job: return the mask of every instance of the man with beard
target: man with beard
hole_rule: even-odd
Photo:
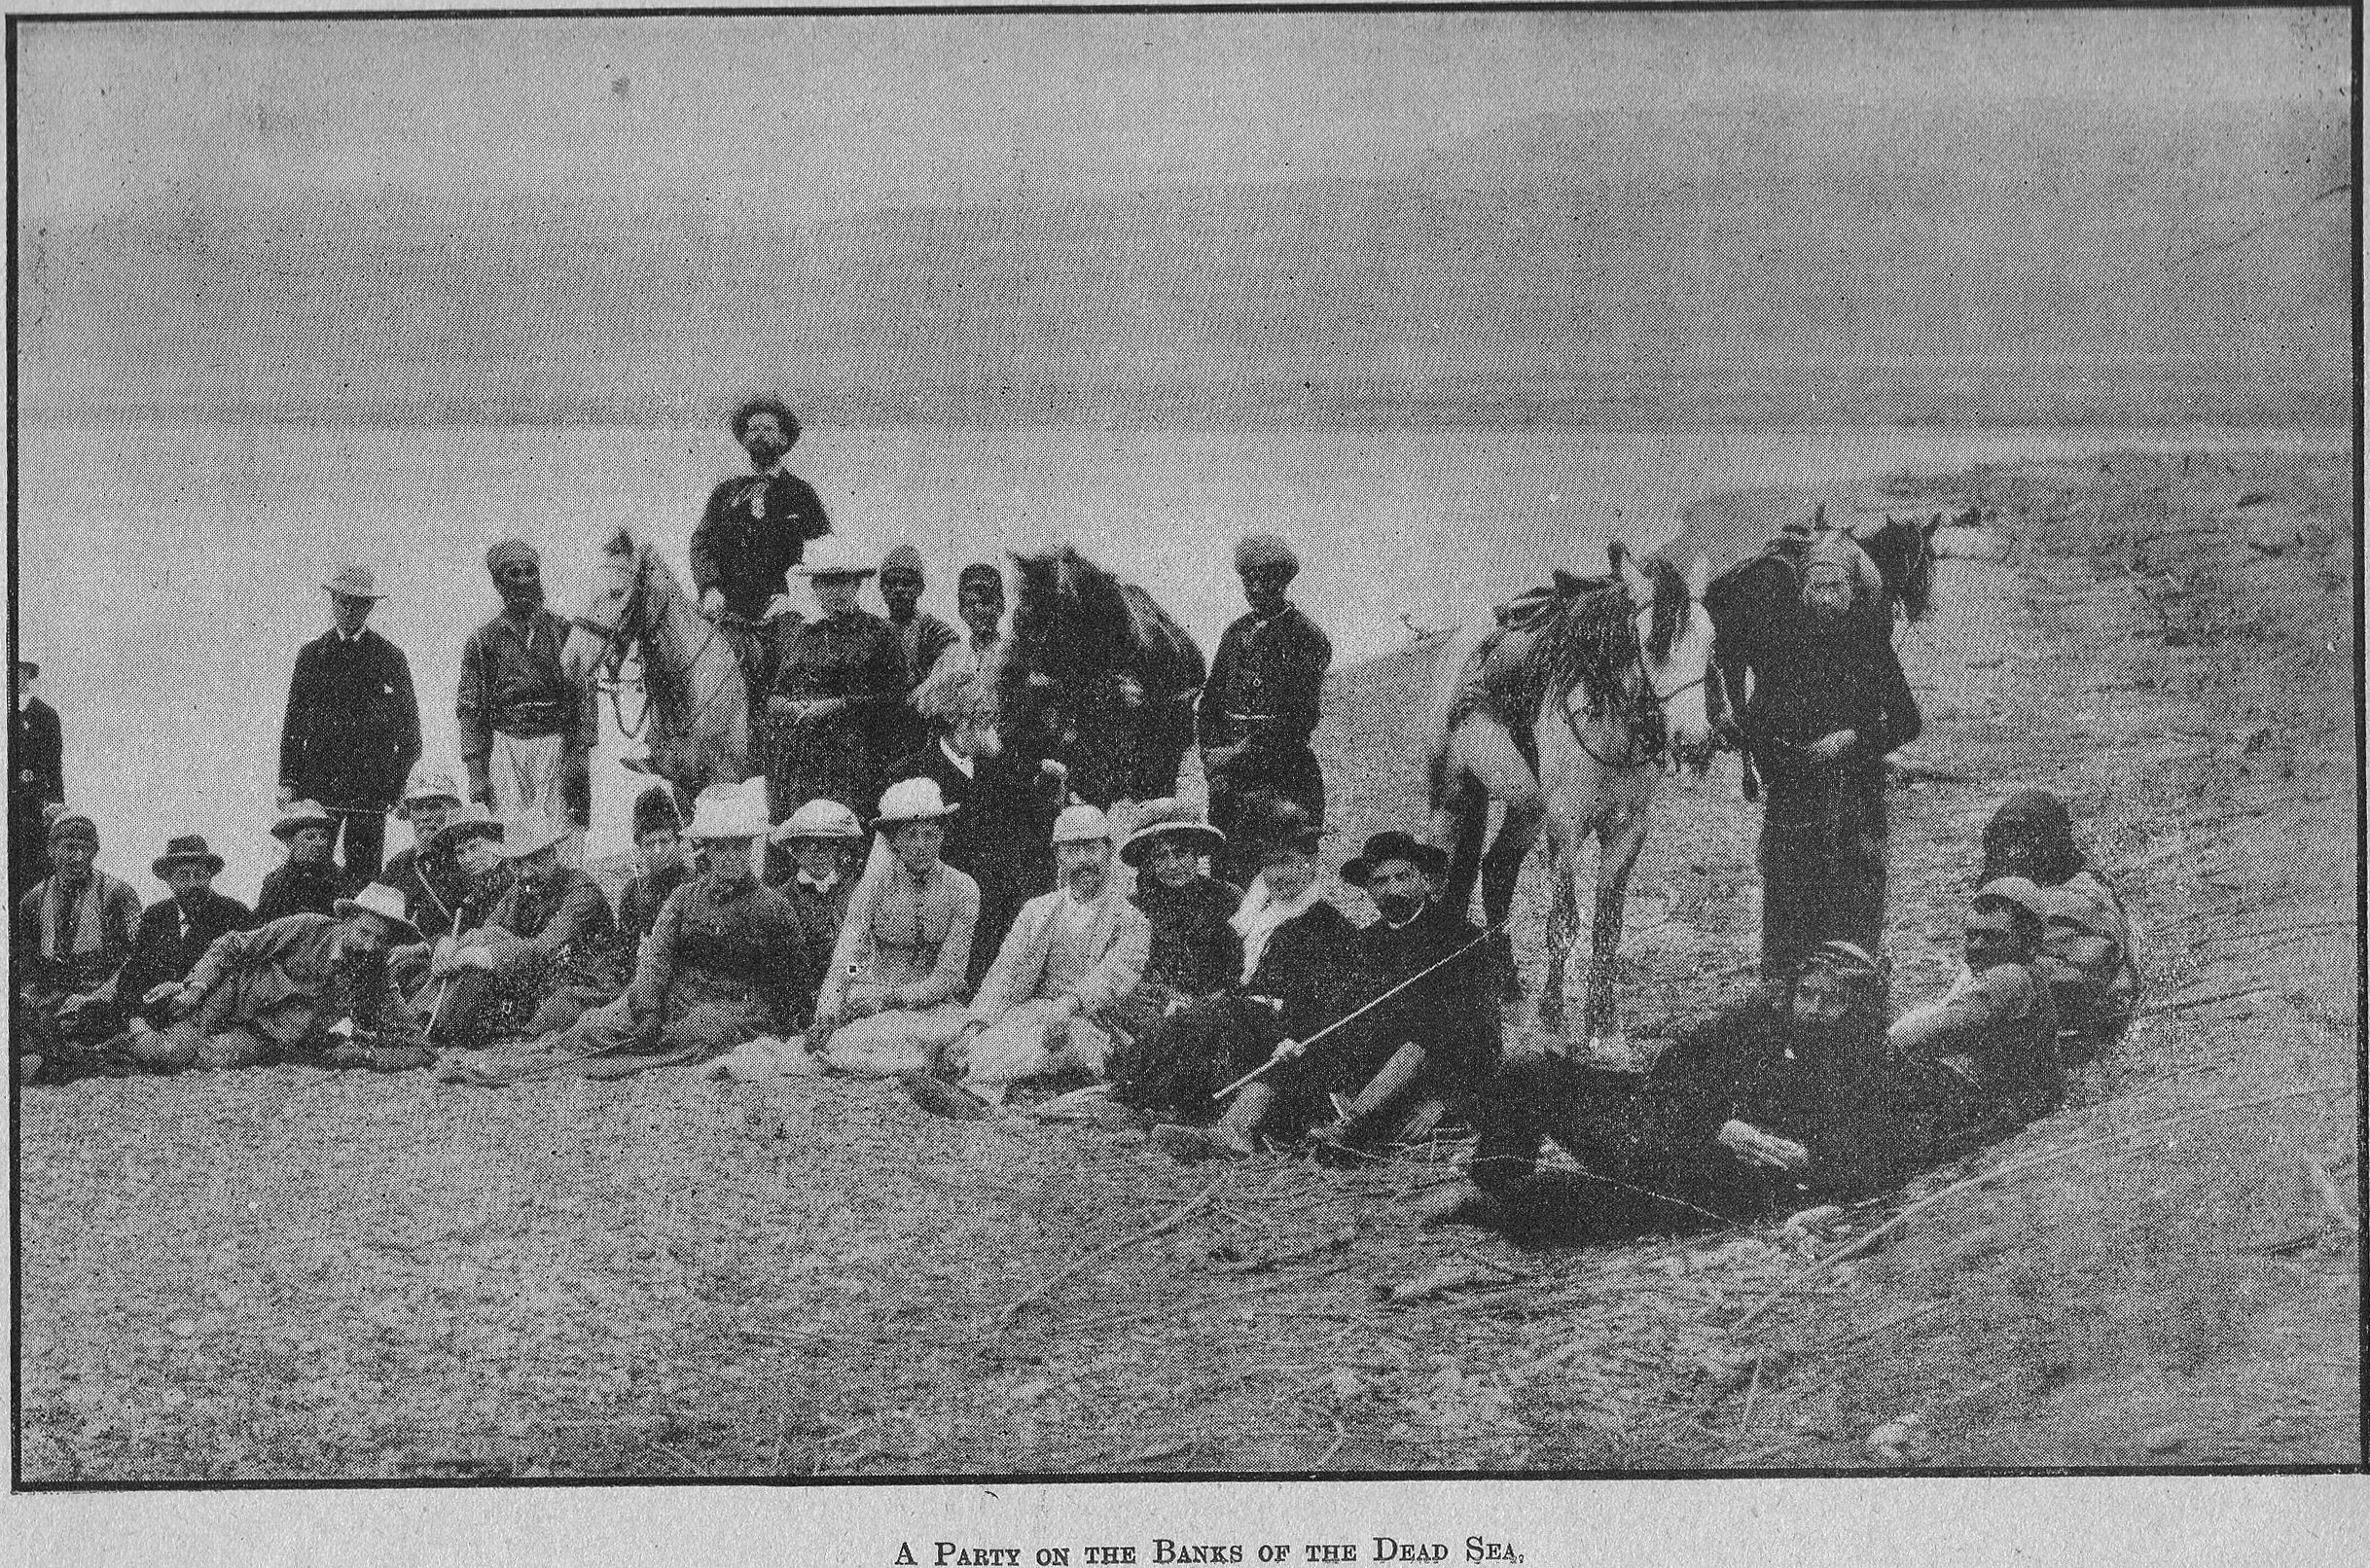
[[[1426,1206],[1426,1221],[1489,1224],[1586,1217],[1596,1234],[1696,1228],[1883,1190],[1916,1167],[1917,1151],[1905,1146],[1885,1045],[1885,982],[1882,968],[1855,944],[1830,941],[1807,955],[1789,974],[1684,1034],[1644,1075],[1541,1054],[1509,1061],[1483,1094],[1477,1115],[1480,1138],[1464,1182]],[[1552,1138],[1579,1166],[1578,1172],[1538,1171],[1538,1155]]]
[[[141,1036],[133,1051],[144,1064],[159,1071],[233,1068],[287,1062],[390,1071],[425,1066],[434,1058],[387,983],[386,957],[391,944],[417,941],[420,933],[404,916],[401,895],[380,883],[336,904],[333,914],[300,913],[217,939],[182,984],[159,1003],[176,1022],[166,1031]]]
[[[278,803],[283,806],[302,799],[319,802],[332,813],[332,850],[342,839],[343,869],[353,886],[379,879],[386,818],[421,750],[418,711],[407,659],[399,648],[365,624],[381,596],[370,569],[348,564],[324,585],[331,601],[333,627],[298,651],[280,739]]]
[[[736,407],[729,422],[732,433],[747,453],[752,473],[722,481],[711,492],[690,543],[690,563],[702,613],[723,626],[741,659],[752,694],[763,694],[771,685],[767,624],[783,615],[798,619],[787,593],[787,572],[801,562],[806,544],[832,531],[822,505],[812,487],[785,467],[786,455],[799,440],[801,423],[779,399],[760,395]]]
[[[1343,1120],[1315,1135],[1320,1159],[1354,1159],[1397,1132],[1418,1134],[1440,1120],[1446,1101],[1472,1095],[1496,1072],[1501,1054],[1500,1016],[1494,1002],[1491,965],[1479,927],[1433,898],[1431,883],[1446,868],[1448,855],[1403,832],[1392,830],[1375,834],[1341,873],[1343,881],[1367,893],[1379,916],[1359,933],[1360,966],[1378,997],[1404,983],[1406,988],[1365,1016],[1340,1050],[1335,1079],[1355,1088],[1354,1096],[1337,1102]]]
[[[449,844],[440,850],[433,846],[442,829],[463,802],[449,773],[423,766],[413,770],[397,811],[410,828],[413,842],[387,861],[381,879],[405,896],[411,918],[430,940],[450,933],[465,880]]]
[[[165,1021],[159,1005],[164,993],[184,980],[216,938],[231,932],[252,929],[258,922],[246,905],[212,890],[211,882],[224,867],[223,857],[211,852],[203,836],[191,835],[170,838],[163,854],[152,863],[152,873],[168,888],[169,896],[142,910],[130,955],[111,980],[89,1002],[100,1015],[88,1021],[107,1027],[126,1024],[137,1032]]]
[[[514,874],[511,886],[486,913],[483,925],[459,934],[430,961],[430,988],[413,999],[413,1010],[431,1017],[430,1042],[441,1048],[475,1048],[504,1036],[544,1034],[566,1028],[584,1011],[615,994],[605,983],[617,967],[615,920],[605,896],[587,873],[561,865],[557,852],[569,836],[565,823],[545,819],[509,825],[500,848]]]
[[[1241,883],[1259,869],[1249,858],[1240,820],[1255,796],[1289,802],[1321,826],[1326,795],[1321,769],[1309,741],[1319,718],[1323,681],[1332,657],[1329,639],[1286,595],[1300,566],[1292,548],[1272,534],[1254,533],[1240,540],[1234,557],[1248,610],[1224,632],[1196,707],[1196,728],[1208,784],[1210,825],[1227,837],[1230,847],[1215,870],[1222,879]]]
[[[941,1056],[940,1071],[988,1104],[1001,1104],[1015,1083],[1073,1067],[1100,1076],[1113,1043],[1098,1021],[1103,1012],[1136,985],[1148,961],[1151,934],[1146,917],[1126,899],[1113,875],[1113,836],[1104,812],[1089,803],[1063,809],[1050,835],[1060,886],[1023,905],[971,1006],[961,1032]]]
[[[1865,582],[1860,550],[1844,535],[1830,533],[1813,540],[1803,555],[1801,611],[1773,632],[1748,664],[1751,691],[1742,705],[1740,729],[1766,794],[1758,855],[1763,881],[1762,976],[1773,979],[1790,973],[1802,956],[1830,939],[1877,952],[1882,943],[1886,885],[1885,756],[1921,733],[1921,716],[1888,638],[1889,622],[1861,605]]]
[[[571,866],[581,863],[581,830],[590,824],[590,755],[598,721],[592,689],[571,683],[562,664],[567,624],[545,608],[539,552],[522,541],[511,538],[492,547],[485,563],[503,602],[502,612],[472,634],[464,646],[457,698],[460,746],[471,800],[485,804],[502,820],[565,817],[574,827],[560,858]]]

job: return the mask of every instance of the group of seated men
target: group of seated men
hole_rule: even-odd
[[[264,922],[209,887],[223,863],[198,837],[172,839],[153,867],[171,896],[147,909],[97,862],[96,825],[68,810],[49,825],[53,872],[17,909],[18,1072],[46,1078],[296,1062],[390,1070],[436,1065],[450,1082],[493,1086],[561,1072],[602,1077],[695,1061],[721,1080],[840,1075],[901,1078],[925,1109],[993,1117],[1020,1084],[1088,1085],[1037,1111],[1149,1124],[1153,1143],[1178,1158],[1237,1157],[1305,1139],[1322,1160],[1352,1160],[1451,1119],[1479,1134],[1468,1180],[1435,1206],[1435,1217],[1517,1219],[1593,1184],[1592,1209],[1640,1206],[1659,1224],[1871,1192],[2009,1130],[2059,1103],[2065,1067],[2119,1038],[2138,996],[2127,921],[2112,889],[2075,847],[2065,806],[2044,791],[2014,795],[1988,828],[1959,976],[1941,999],[1890,1020],[1884,963],[1839,941],[1682,1035],[1643,1075],[1550,1054],[1503,1058],[1493,944],[1438,894],[1446,857],[1404,832],[1376,833],[1339,873],[1376,910],[1362,927],[1322,895],[1317,825],[1280,800],[1244,819],[1236,855],[1258,868],[1246,891],[1207,874],[1224,837],[1175,802],[1157,802],[1121,828],[1091,804],[1063,808],[1050,833],[1056,885],[1024,903],[974,985],[980,885],[941,855],[959,806],[929,777],[892,784],[868,826],[835,801],[810,801],[776,828],[746,790],[707,792],[683,825],[663,786],[636,802],[637,870],[614,906],[589,874],[560,863],[565,823],[495,823],[435,771],[415,771],[402,810],[415,839],[376,883]],[[1572,1164],[1539,1168],[1549,1139]]]

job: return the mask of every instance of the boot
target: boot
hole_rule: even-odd
[[[1402,1045],[1343,1111],[1341,1122],[1312,1135],[1317,1159],[1323,1163],[1352,1163],[1372,1158],[1371,1151],[1391,1128],[1390,1112],[1413,1086],[1427,1058],[1422,1049],[1411,1043]]]
[[[1207,1128],[1167,1123],[1155,1127],[1149,1137],[1153,1144],[1182,1162],[1210,1158],[1243,1158],[1257,1153],[1256,1131],[1274,1104],[1275,1091],[1264,1084],[1252,1084],[1239,1090],[1216,1124]]]

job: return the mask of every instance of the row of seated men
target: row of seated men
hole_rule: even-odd
[[[2063,803],[2037,791],[2012,798],[1986,833],[1984,879],[1966,916],[1966,965],[1944,998],[1889,1023],[1884,965],[1850,944],[1827,943],[1794,971],[1684,1035],[1644,1076],[1545,1055],[1501,1061],[1495,980],[1482,933],[1436,899],[1440,853],[1402,833],[1377,834],[1341,872],[1378,912],[1360,928],[1321,895],[1315,825],[1288,802],[1256,815],[1250,837],[1258,873],[1244,894],[1201,871],[1220,835],[1173,808],[1122,835],[1093,806],[1068,807],[1052,833],[1059,886],[1025,904],[975,992],[965,996],[979,888],[939,857],[952,806],[929,779],[905,779],[882,795],[862,872],[850,863],[866,832],[843,806],[815,802],[771,833],[757,802],[727,792],[702,797],[687,831],[702,865],[684,864],[669,802],[655,792],[636,807],[641,869],[614,909],[588,876],[557,864],[562,826],[498,828],[441,797],[413,805],[419,843],[387,873],[419,882],[422,899],[375,883],[331,908],[215,937],[178,978],[126,962],[91,991],[47,1000],[53,1047],[90,1013],[121,1015],[126,1029],[78,1061],[83,1070],[174,1070],[291,1059],[389,1068],[428,1065],[445,1047],[447,1077],[488,1086],[559,1071],[603,1076],[699,1060],[715,1076],[897,1075],[930,1110],[990,1116],[1018,1083],[1065,1076],[1093,1081],[1109,1116],[1152,1121],[1154,1141],[1183,1158],[1311,1138],[1321,1158],[1365,1158],[1389,1138],[1458,1114],[1481,1135],[1471,1177],[1444,1213],[1521,1213],[1542,1191],[1536,1157],[1551,1138],[1605,1188],[1700,1214],[1730,1214],[1813,1194],[1866,1191],[2008,1130],[2058,1103],[2066,1064],[2118,1036],[2138,994],[2127,923],[2111,889],[2075,850]],[[19,909],[20,975],[59,980],[60,946],[123,901],[94,880],[95,829],[68,815],[51,829],[58,872]],[[176,897],[137,916],[143,928],[196,927],[218,858],[181,842],[157,863]],[[772,837],[791,855],[779,887],[760,876],[761,844]],[[1114,859],[1138,871],[1134,896],[1122,896]]]

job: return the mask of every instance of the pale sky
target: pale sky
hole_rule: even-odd
[[[978,201],[1036,190],[1106,192],[1187,181],[1370,174],[1495,125],[1546,114],[1769,95],[1840,103],[2046,94],[2169,105],[2337,95],[2348,90],[2348,40],[2342,12],[2166,12],[1862,14],[776,18],[292,22],[269,20],[29,25],[19,35],[20,203],[27,222],[54,221],[307,189],[413,191],[441,203],[535,190],[591,205],[695,196],[796,220],[840,216],[871,207]]]

